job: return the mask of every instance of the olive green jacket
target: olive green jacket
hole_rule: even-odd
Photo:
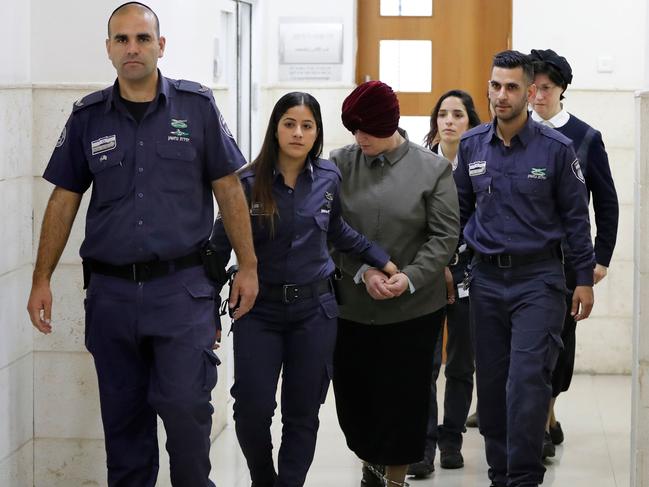
[[[445,305],[447,296],[443,271],[456,249],[459,231],[458,199],[451,166],[447,160],[408,140],[405,131],[399,131],[407,140],[397,148],[378,157],[365,157],[358,145],[354,144],[332,151],[330,157],[342,173],[341,197],[344,218],[354,228],[383,247],[414,286],[415,292],[406,291],[399,297],[386,300],[374,300],[368,294],[363,283],[354,283],[354,277],[363,264],[357,258],[334,251],[334,260],[343,273],[343,278],[338,284],[341,318],[367,324],[385,324],[401,322],[434,312]]]

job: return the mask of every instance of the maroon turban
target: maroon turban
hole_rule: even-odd
[[[380,81],[368,81],[358,86],[343,102],[341,119],[344,126],[353,133],[358,129],[375,137],[384,138],[392,136],[397,129],[400,115],[398,99],[391,87]]]

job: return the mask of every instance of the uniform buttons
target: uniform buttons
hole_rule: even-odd
[[[143,141],[139,141],[138,144],[140,146],[144,146],[144,142]]]
[[[138,167],[138,172],[141,173],[145,170],[144,169],[143,167]]]
[[[288,194],[292,194],[293,192],[293,190],[292,189],[288,189]]]
[[[138,197],[141,198],[143,198],[143,193],[139,192],[141,193],[138,193]]]
[[[138,226],[142,226],[143,225],[143,221],[141,218],[139,221],[138,219],[138,223],[137,221]]]

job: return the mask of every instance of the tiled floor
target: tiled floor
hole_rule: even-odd
[[[557,402],[557,415],[563,426],[566,438],[565,443],[557,448],[557,455],[548,462],[544,486],[565,487],[625,487],[629,485],[630,412],[631,384],[629,376],[596,376],[580,375],[574,377],[570,391]],[[321,414],[321,425],[315,459],[306,481],[306,487],[357,487],[359,483],[360,463],[347,448],[337,423],[331,391]],[[484,487],[488,485],[482,439],[477,430],[471,428],[465,436],[463,452],[465,459],[465,468],[457,470],[442,470],[437,464],[435,474],[426,480],[409,480],[411,487]],[[249,487],[250,483],[244,459],[238,447],[233,426],[229,425],[212,446],[213,479],[218,487]],[[273,426],[274,438],[279,438],[280,426],[276,417]]]

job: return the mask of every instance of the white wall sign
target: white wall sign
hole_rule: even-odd
[[[342,77],[343,49],[343,22],[333,22],[312,21],[308,19],[286,18],[279,21],[279,77],[281,81],[302,80],[340,81]]]

